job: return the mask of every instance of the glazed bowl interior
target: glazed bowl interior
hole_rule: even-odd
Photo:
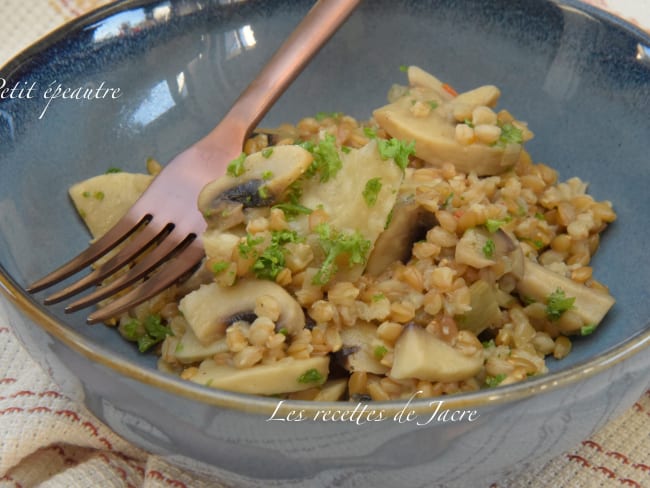
[[[263,121],[264,127],[295,121],[321,111],[342,111],[363,120],[385,101],[390,84],[406,81],[398,66],[411,63],[432,72],[461,91],[485,84],[495,84],[502,90],[501,105],[528,122],[536,137],[527,145],[533,159],[559,169],[561,179],[577,176],[590,183],[589,191],[598,200],[611,200],[619,218],[606,232],[593,262],[596,278],[607,285],[618,302],[594,335],[575,340],[572,353],[561,361],[549,360],[550,375],[537,381],[551,381],[558,372],[582,368],[647,330],[650,311],[647,289],[650,266],[646,246],[650,241],[648,184],[647,136],[650,132],[650,66],[648,37],[604,15],[570,2],[564,4],[534,0],[489,2],[438,0],[430,2],[373,0],[365,3],[314,60]],[[143,171],[148,156],[165,162],[207,132],[219,119],[310,6],[310,1],[264,1],[226,2],[170,1],[122,1],[59,31],[3,67],[0,77],[36,86],[34,98],[0,100],[0,262],[5,280],[20,289],[85,248],[90,238],[67,197],[69,185],[117,166],[128,171]],[[109,327],[85,325],[85,313],[65,315],[62,305],[43,307],[41,293],[23,298],[28,305],[74,333],[99,354],[143,369],[149,377],[160,377],[153,355],[142,355]],[[120,98],[95,100],[45,99],[45,90],[59,86],[120,88]],[[206,395],[223,395],[206,389]]]

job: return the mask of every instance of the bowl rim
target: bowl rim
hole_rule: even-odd
[[[60,341],[66,346],[86,358],[128,378],[179,396],[208,405],[268,416],[274,412],[284,412],[298,407],[310,415],[321,409],[352,411],[356,406],[351,402],[315,402],[291,400],[284,401],[278,411],[278,399],[237,393],[205,387],[156,370],[145,368],[131,360],[117,359],[99,350],[97,345],[48,313],[5,270],[0,263],[0,292],[35,324]],[[484,407],[523,400],[534,395],[563,388],[601,373],[630,358],[650,347],[650,320],[643,329],[594,359],[589,359],[563,370],[494,389],[482,390],[450,396],[416,399],[409,405],[418,413],[430,413],[436,402],[443,400],[446,409],[462,409]],[[64,24],[17,54],[0,68],[0,74],[11,72],[35,54],[46,50],[66,36],[71,31],[78,30],[128,9],[154,3],[161,0],[120,0],[93,10]],[[578,0],[546,0],[563,8],[570,8],[615,25],[629,33],[641,38],[650,46],[650,34],[621,18]],[[371,403],[382,409],[390,415],[398,412],[404,408],[404,400]]]

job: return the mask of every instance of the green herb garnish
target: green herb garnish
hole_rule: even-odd
[[[162,323],[160,315],[150,314],[143,322],[137,319],[133,318],[122,327],[122,334],[128,340],[137,342],[139,351],[143,353],[150,349],[153,346],[164,340],[166,336],[173,335],[170,328]]]
[[[336,119],[340,117],[341,117],[342,113],[340,112],[328,112],[320,111],[322,112],[318,112],[315,116],[316,121],[322,121],[327,118],[331,118]]]
[[[319,238],[320,245],[326,256],[319,270],[312,280],[312,284],[323,285],[329,282],[338,269],[336,262],[335,262],[340,255],[347,255],[350,267],[356,264],[364,264],[371,246],[371,242],[367,240],[357,231],[350,234],[341,233],[331,228],[328,223],[321,223],[316,228]]]
[[[507,218],[505,219],[487,219],[485,226],[490,233],[493,233],[497,231],[500,227],[504,225],[512,219]]]
[[[374,347],[374,351],[373,353],[376,359],[380,360],[385,356],[388,351],[388,350],[385,346],[381,345]]]
[[[591,334],[596,330],[597,326],[597,324],[589,324],[582,326],[580,329],[580,333],[582,336],[586,336]]]
[[[382,186],[381,178],[377,177],[368,180],[362,193],[364,199],[367,205],[371,207],[376,204],[377,198]]]
[[[313,368],[308,370],[299,377],[297,381],[303,384],[316,383],[320,383],[324,380],[323,376],[317,369]]]
[[[326,182],[333,178],[342,167],[342,162],[338,153],[334,136],[329,134],[316,145],[310,142],[303,143],[301,146],[311,152],[314,158],[306,172],[307,176],[311,177],[318,173],[320,176],[320,182]]]
[[[507,376],[507,375],[502,373],[495,376],[487,376],[485,380],[486,385],[491,388],[498,386]]]
[[[496,249],[495,243],[492,239],[488,239],[482,249],[484,256],[489,259],[493,257]]]
[[[500,126],[501,130],[501,134],[498,141],[495,144],[500,146],[504,146],[510,143],[519,144],[523,143],[523,134],[522,130],[509,123],[505,123]]]
[[[437,102],[433,100],[429,100],[431,101],[427,101],[427,103],[430,107],[433,111],[434,110],[439,106],[438,102]]]
[[[376,129],[374,128],[368,127],[364,127],[363,130],[364,133],[367,137],[372,139],[377,137]]]
[[[267,181],[273,178],[273,176],[274,176],[272,171],[267,170],[262,173],[262,179],[265,181]]]
[[[222,272],[227,269],[230,265],[230,263],[225,261],[220,261],[215,263],[214,263],[211,268],[211,269],[214,274],[218,274]]]
[[[400,71],[403,72],[407,72],[408,70],[408,65],[400,65],[399,68]]]
[[[123,171],[119,168],[115,167],[111,167],[106,170],[106,174],[119,173]]]
[[[280,271],[285,267],[285,258],[283,246],[287,243],[292,242],[298,242],[301,240],[295,231],[285,230],[272,232],[270,245],[258,256],[252,266],[253,271],[258,278],[262,279],[275,280]]]
[[[496,346],[494,339],[490,339],[489,341],[483,341],[482,344],[485,349],[497,347]]]
[[[563,313],[572,308],[575,301],[575,297],[566,297],[565,293],[562,289],[558,288],[552,293],[551,293],[547,299],[546,308],[546,312],[548,317],[551,321],[555,321],[559,319]]]
[[[227,167],[227,174],[233,177],[238,177],[242,175],[245,171],[244,162],[246,158],[246,155],[243,151],[239,156],[230,162]]]
[[[267,159],[273,154],[273,148],[271,147],[270,147],[263,149],[261,152],[262,156]]]
[[[248,258],[250,254],[257,257],[257,251],[256,246],[263,242],[263,237],[255,237],[249,233],[246,236],[245,242],[240,242],[238,246],[239,253],[243,258]]]
[[[379,139],[377,143],[380,155],[384,160],[392,158],[399,167],[403,170],[409,165],[409,156],[415,153],[415,142],[413,141],[409,143],[393,138],[389,140]]]

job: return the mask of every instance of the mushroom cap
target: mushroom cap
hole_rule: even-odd
[[[225,230],[244,221],[243,208],[264,207],[273,205],[290,185],[304,173],[314,158],[308,150],[296,145],[275,146],[275,147],[249,155],[244,160],[237,176],[227,173],[205,186],[200,193],[198,199],[198,206],[210,228]]]
[[[280,309],[280,315],[276,323],[276,327],[287,329],[289,335],[294,335],[305,327],[305,318],[303,310],[293,297],[281,286],[273,282],[265,280],[242,280],[231,286],[221,286],[216,283],[205,284],[195,291],[185,296],[179,303],[179,307],[192,330],[201,343],[208,344],[223,337],[228,326],[244,317],[249,317],[254,312],[257,297],[265,295],[271,296],[278,302]]]

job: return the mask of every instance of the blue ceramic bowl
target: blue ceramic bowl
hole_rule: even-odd
[[[294,120],[321,111],[344,111],[362,119],[383,102],[390,84],[400,79],[399,64],[417,64],[463,90],[491,82],[502,88],[502,105],[515,111],[537,134],[529,149],[534,159],[558,168],[563,178],[577,175],[590,182],[594,197],[612,200],[619,217],[606,233],[594,263],[598,279],[609,285],[618,302],[595,335],[576,340],[570,357],[550,364],[551,374],[516,385],[444,398],[443,411],[477,411],[474,421],[445,422],[430,418],[438,405],[423,399],[413,404],[420,424],[393,420],[404,404],[377,404],[372,408],[385,408],[387,421],[294,422],[270,420],[276,401],[197,387],[156,371],[154,357],[143,356],[106,326],[85,326],[83,314],[65,315],[60,306],[43,307],[40,296],[27,296],[22,288],[84,248],[88,234],[75,216],[65,190],[71,183],[101,173],[112,166],[139,171],[149,155],[164,162],[208,131],[311,5],[308,1],[125,0],[94,13],[60,29],[7,64],[0,73],[9,84],[21,83],[24,97],[0,100],[0,272],[5,294],[14,305],[11,323],[28,349],[69,395],[79,400],[120,435],[183,466],[212,474],[237,486],[267,486],[273,479],[286,486],[478,486],[539,464],[580,441],[633,403],[648,385],[650,330],[650,300],[646,299],[650,275],[647,185],[650,181],[647,140],[650,129],[650,37],[615,19],[572,1],[511,0],[436,0],[429,2],[398,0],[368,0],[320,53],[263,122],[265,126]],[[64,88],[119,88],[121,97],[90,100],[52,99],[58,85]],[[333,410],[341,405],[292,403],[284,405],[312,417],[317,409]]]

